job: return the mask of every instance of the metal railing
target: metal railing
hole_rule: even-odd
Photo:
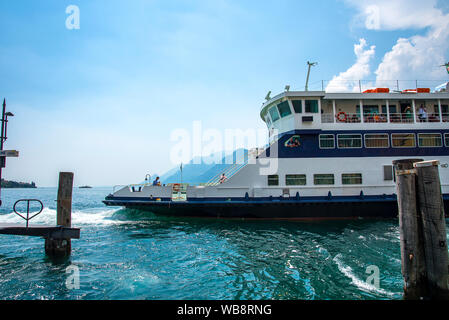
[[[340,123],[360,123],[361,121],[361,119],[360,114],[356,113],[347,113],[339,112],[335,117],[335,122]]]
[[[398,92],[402,92],[405,90],[416,90],[419,88],[429,88],[433,91],[443,84],[448,82],[448,79],[441,80],[435,79],[437,80],[349,80],[351,79],[343,80],[334,79],[332,80],[321,80],[309,84],[309,91],[324,91],[330,93],[362,93],[369,89],[382,88],[388,88],[391,93]],[[299,88],[303,89],[304,85]]]
[[[417,115],[416,113],[416,122],[441,122],[440,119],[440,115],[435,113],[431,114],[427,114],[423,115],[418,113]],[[449,119],[448,120],[446,115],[446,121],[444,121],[445,116],[444,118],[443,116],[443,122],[447,122]]]
[[[117,185],[113,186],[112,194],[113,193],[115,193],[117,188],[123,188],[128,186],[126,185]]]
[[[335,115],[329,113],[321,115],[321,123],[362,123],[361,119],[360,114],[356,113],[342,113]],[[434,123],[445,122],[449,122],[449,113],[442,113],[440,121],[440,114],[435,113],[433,114],[428,114],[425,118],[416,113],[416,122],[419,123],[425,122]],[[389,113],[389,122],[394,124],[395,123],[413,123],[414,121],[412,113]],[[384,113],[379,114],[365,114],[363,118],[364,123],[388,123],[388,114]]]
[[[365,114],[364,117],[364,122],[367,123],[387,123],[388,121],[388,115],[383,113],[379,114],[375,113],[376,114]]]
[[[221,172],[216,175],[205,184],[205,186],[215,186],[220,184],[220,182],[222,174],[225,174],[226,179],[228,180],[234,176],[236,174],[243,168],[248,164],[249,160],[246,160],[244,163],[240,164],[237,163],[232,165],[228,168],[222,172]]]
[[[390,122],[393,123],[413,123],[413,114],[411,113],[390,113]]]
[[[442,113],[442,122],[449,122],[449,113]]]

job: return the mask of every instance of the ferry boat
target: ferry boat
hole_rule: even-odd
[[[387,88],[376,88],[357,93],[331,93],[324,91],[290,91],[287,87],[285,91],[263,103],[260,114],[269,131],[270,142],[265,149],[255,151],[244,163],[232,165],[225,173],[227,181],[220,181],[220,174],[208,183],[202,185],[172,184],[164,186],[153,186],[151,181],[142,184],[125,186],[106,197],[104,203],[109,206],[119,206],[149,211],[160,215],[200,217],[262,219],[297,219],[302,220],[364,218],[392,218],[398,215],[395,179],[392,161],[401,159],[439,160],[441,184],[445,206],[449,205],[449,84],[433,92],[428,88],[394,91]],[[276,167],[271,173],[267,168],[267,163]]]

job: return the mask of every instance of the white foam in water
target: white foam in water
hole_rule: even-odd
[[[343,273],[346,277],[350,278],[352,281],[351,283],[353,284],[361,290],[367,292],[375,292],[393,297],[395,294],[392,292],[387,291],[383,289],[379,288],[360,279],[352,272],[352,268],[350,266],[344,265],[344,264],[340,259],[342,254],[338,254],[334,257],[333,261],[337,264],[339,271]]]
[[[133,223],[133,221],[126,221],[115,219],[114,220],[113,216],[119,209],[110,209],[106,210],[102,209],[101,210],[88,212],[82,211],[74,211],[72,214],[72,226],[89,225],[107,225],[126,224]],[[41,214],[30,220],[30,224],[43,225],[56,225],[56,210],[47,208],[44,208]],[[13,212],[8,214],[0,215],[0,223],[17,224],[24,224],[25,220],[20,217]],[[34,215],[30,212],[30,216]]]

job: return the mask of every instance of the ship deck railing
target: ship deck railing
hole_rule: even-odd
[[[240,163],[236,163],[232,165],[228,168],[222,172],[221,172],[208,181],[205,185],[206,186],[215,186],[221,184],[220,182],[222,173],[223,175],[224,173],[227,180],[228,180],[234,176],[235,175],[248,164],[249,160],[244,161],[246,162]]]
[[[364,115],[363,119],[363,123],[386,123],[399,124],[410,123],[422,123],[426,122],[433,123],[445,123],[449,122],[449,113],[444,113],[440,114],[432,113],[426,115],[428,116],[424,118],[418,114],[415,115],[415,121],[412,113],[393,113],[387,114],[383,113],[375,114],[368,114]],[[323,113],[321,116],[321,123],[362,123],[362,118],[359,113],[345,113],[339,116],[332,113]]]

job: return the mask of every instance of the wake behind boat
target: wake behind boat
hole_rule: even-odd
[[[431,93],[430,88],[418,88],[394,92],[388,88],[377,88],[358,93],[331,93],[324,91],[286,91],[272,98],[268,97],[259,114],[269,130],[270,143],[266,148],[251,150],[245,162],[232,164],[224,173],[226,179],[222,179],[221,173],[210,181],[201,185],[171,184],[164,186],[154,186],[150,183],[126,186],[106,197],[104,203],[109,206],[120,206],[150,211],[156,214],[182,216],[228,218],[281,219],[327,219],[395,217],[397,213],[396,190],[392,161],[400,159],[440,160],[441,165],[440,176],[445,203],[449,204],[449,184],[449,96],[448,84]]]

